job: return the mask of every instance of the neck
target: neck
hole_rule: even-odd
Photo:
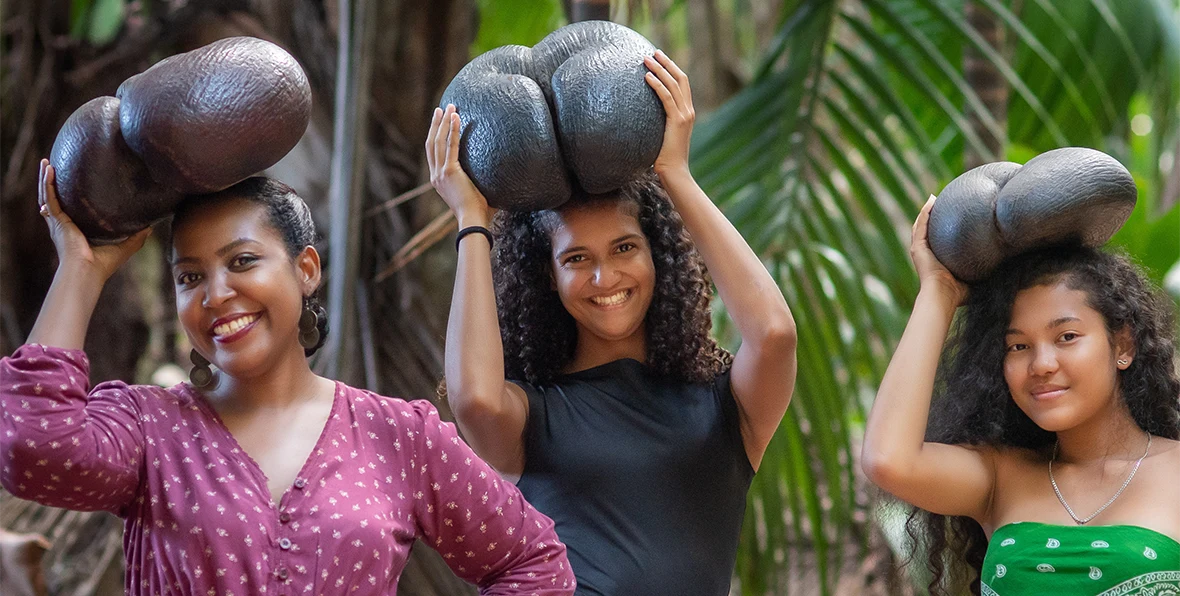
[[[218,411],[225,412],[244,413],[249,411],[282,409],[313,399],[320,391],[322,383],[332,383],[327,379],[321,378],[311,370],[303,350],[300,346],[297,352],[293,350],[268,370],[260,374],[251,376],[233,376],[218,370],[216,385],[205,393]]]
[[[578,337],[574,358],[566,368],[565,372],[574,372],[587,369],[620,359],[629,358],[642,362],[646,362],[646,339],[644,326],[642,324],[636,331],[626,338],[614,340],[604,339],[584,329],[579,328]]]
[[[1075,427],[1057,432],[1057,460],[1066,463],[1088,463],[1101,460],[1114,459],[1137,460],[1143,455],[1147,440],[1147,433],[1138,426],[1120,397],[1115,396],[1109,407],[1097,413],[1085,422]]]

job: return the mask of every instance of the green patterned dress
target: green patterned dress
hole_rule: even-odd
[[[981,575],[981,595],[1010,596],[1026,594],[1043,594],[1099,596],[1180,596],[1180,544],[1170,537],[1149,529],[1130,525],[1102,526],[1066,526],[1029,522],[1006,524],[997,529],[990,540]]]

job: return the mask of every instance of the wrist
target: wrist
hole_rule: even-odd
[[[920,286],[919,292],[915,302],[915,311],[920,304],[923,308],[934,308],[952,314],[958,308],[959,298],[951,289],[940,283],[932,281],[924,281]]]
[[[100,287],[105,284],[110,275],[94,262],[83,259],[71,259],[60,261],[54,276],[59,277],[73,285],[83,286],[88,285],[96,285]]]
[[[671,183],[682,182],[688,180],[693,180],[691,172],[687,162],[682,162],[668,165],[654,164],[653,169],[664,185]]]
[[[455,214],[459,229],[475,226],[489,228],[491,218],[486,209],[466,209]]]

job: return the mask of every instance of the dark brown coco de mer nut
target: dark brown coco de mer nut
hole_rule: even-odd
[[[574,184],[593,194],[615,190],[652,165],[662,145],[664,122],[663,104],[644,80],[643,58],[656,50],[646,39],[624,26],[604,21],[586,21],[559,28],[532,48],[508,45],[486,53],[465,66],[446,89],[440,105],[455,104],[461,120],[460,162],[493,207],[517,210],[551,209],[569,199]]]
[[[87,237],[98,243],[113,242],[130,235],[168,216],[182,197],[181,193],[157,183],[148,172],[145,165],[126,144],[120,132],[119,113],[120,99],[106,96],[93,99],[79,108],[68,118],[55,140],[49,159],[55,170],[55,183],[61,207]]]
[[[977,167],[959,176],[944,188],[930,214],[928,239],[935,256],[960,280],[971,282],[983,279],[1003,260],[1035,248],[1073,241],[1093,248],[1104,244],[1125,222],[1134,208],[1138,193],[1130,173],[1118,161],[1102,152],[1086,148],[1069,147],[1049,151],[1034,158],[1023,166],[1009,162],[998,162]]]
[[[302,68],[290,54],[273,43],[250,37],[225,38],[192,51],[166,58],[142,73],[125,80],[116,94],[121,99],[120,118],[124,137],[132,150],[142,158],[157,181],[188,194],[219,191],[276,163],[293,148],[307,128],[311,110],[311,89]]]

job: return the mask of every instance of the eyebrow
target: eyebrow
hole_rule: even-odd
[[[610,242],[611,245],[617,244],[626,240],[637,239],[642,239],[641,234],[630,233],[617,238]],[[569,253],[586,250],[589,250],[583,246],[575,246],[566,249],[557,254],[555,257],[559,259]]]
[[[1064,323],[1071,322],[1080,321],[1079,317],[1070,316],[1066,316],[1052,320],[1046,327],[1046,329],[1052,329]],[[1005,336],[1024,333],[1021,330],[1010,328],[1005,331]]]
[[[230,242],[216,251],[215,255],[222,257],[238,248],[241,245],[249,243],[257,243],[257,241],[252,239],[243,237]],[[179,264],[193,262],[199,261],[194,257],[183,257],[175,260],[170,264],[174,267]]]

